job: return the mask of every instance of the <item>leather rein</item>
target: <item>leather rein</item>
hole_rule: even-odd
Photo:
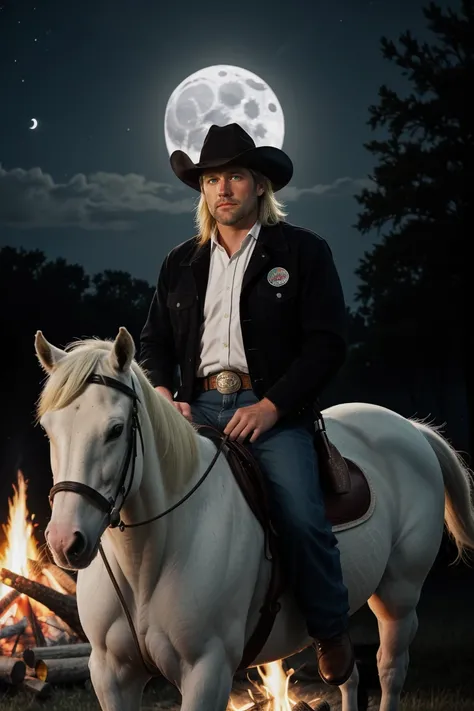
[[[140,439],[142,454],[144,456],[144,443],[138,413],[138,405],[140,401],[135,389],[132,377],[132,388],[118,380],[104,375],[92,373],[85,381],[89,384],[98,384],[113,388],[127,395],[132,401],[132,409],[127,449],[121,470],[117,492],[114,498],[107,498],[91,487],[80,482],[70,481],[62,481],[52,487],[49,493],[49,501],[52,508],[55,495],[60,492],[72,492],[81,495],[106,515],[108,523],[107,528],[118,528],[122,532],[128,528],[135,528],[149,524],[164,517],[183,504],[198,489],[208,476],[227,442],[227,435],[223,440],[210,463],[200,478],[190,491],[177,502],[164,511],[144,521],[125,524],[121,518],[121,511],[127,499],[132,487],[134,479],[137,453],[137,433]],[[123,594],[107,559],[101,543],[99,543],[99,552],[128,622],[139,656],[146,670],[153,676],[157,676],[158,670],[147,661],[142,652],[131,614]],[[127,475],[131,466],[131,470],[128,486],[126,486]]]

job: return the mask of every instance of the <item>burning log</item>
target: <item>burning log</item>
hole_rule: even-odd
[[[52,688],[50,684],[37,678],[26,675],[22,685],[22,686],[35,695],[39,699],[44,699],[49,698],[52,692]]]
[[[90,678],[89,665],[89,656],[85,656],[76,658],[39,660],[35,666],[35,671],[37,678],[43,681],[47,681],[52,684],[61,683],[72,683],[83,682]]]
[[[295,706],[292,707],[292,711],[330,711],[330,706],[327,701],[321,699],[316,706],[312,707],[303,701],[298,701]]]
[[[22,619],[14,624],[3,627],[0,631],[0,639],[6,639],[17,636],[23,634],[26,630],[29,624],[28,617],[23,617]]]
[[[57,566],[53,563],[48,561],[44,562],[28,559],[28,568],[32,577],[38,577],[42,574],[48,576],[48,572],[65,591],[68,595],[76,595],[76,582],[66,571]]]
[[[78,644],[56,645],[48,647],[38,647],[25,649],[23,653],[23,658],[25,662],[29,667],[34,668],[37,660],[62,659],[84,657],[89,657],[91,652],[91,645],[88,643],[76,643]]]
[[[53,613],[65,621],[69,626],[84,642],[88,640],[82,628],[79,618],[76,599],[73,596],[60,593],[46,586],[14,573],[4,568],[0,569],[0,582],[1,582],[30,597],[50,609]]]
[[[11,590],[9,593],[0,599],[0,618],[16,603],[21,594],[16,590]]]
[[[15,659],[11,657],[6,657],[0,656],[0,679],[12,685],[18,685],[24,680],[26,673],[26,666],[23,660]]]
[[[22,632],[17,635],[10,654],[12,657],[16,656],[16,651],[21,638],[23,634],[23,632]]]
[[[42,630],[35,613],[32,607],[30,600],[28,599],[27,611],[27,615],[30,622],[31,627],[35,641],[38,646],[46,646],[46,642]]]

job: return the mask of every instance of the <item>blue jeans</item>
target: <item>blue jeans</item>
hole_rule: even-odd
[[[311,423],[307,417],[306,422],[278,423],[270,430],[264,433],[253,443],[248,445],[258,461],[266,480],[271,514],[274,526],[278,534],[285,576],[306,621],[309,636],[323,640],[347,629],[349,607],[347,590],[343,582],[337,540],[326,517],[322,492],[320,486]],[[193,421],[199,424],[209,424],[222,431],[238,409],[258,402],[257,396],[249,390],[230,395],[222,395],[215,389],[200,394],[191,404]]]

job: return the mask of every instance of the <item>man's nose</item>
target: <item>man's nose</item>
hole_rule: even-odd
[[[231,194],[232,192],[230,180],[222,179],[219,184],[219,195],[222,196],[226,196]]]

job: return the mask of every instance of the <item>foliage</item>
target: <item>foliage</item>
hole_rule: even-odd
[[[399,46],[384,37],[381,41],[383,57],[399,66],[412,88],[404,98],[385,85],[379,89],[379,104],[370,107],[368,123],[373,130],[384,129],[388,135],[382,139],[369,141],[364,147],[378,159],[372,177],[374,187],[364,190],[355,198],[362,208],[356,227],[363,233],[386,229],[379,244],[363,258],[357,271],[362,283],[357,295],[361,313],[371,326],[386,331],[386,339],[396,342],[408,338],[421,350],[440,344],[440,332],[445,339],[462,328],[460,316],[467,286],[468,243],[474,227],[472,191],[474,183],[474,109],[468,99],[474,85],[474,1],[463,0],[459,14],[450,9],[445,12],[432,2],[423,10],[428,26],[437,39],[437,44],[421,43],[407,30],[399,39]]]

